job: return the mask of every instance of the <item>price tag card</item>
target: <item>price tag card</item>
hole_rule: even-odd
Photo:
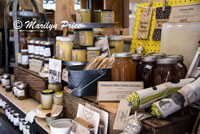
[[[144,86],[143,82],[121,82],[117,81],[119,82],[112,81],[114,82],[108,81],[110,82],[106,81],[100,81],[99,80],[98,85],[97,100],[100,101],[121,101],[119,100],[124,99],[129,95],[136,91],[140,90],[144,88]]]
[[[53,59],[49,59],[49,80],[60,82],[61,82],[61,75],[62,65],[62,61],[61,60]]]
[[[63,69],[62,76],[62,80],[66,82],[68,82],[68,71],[65,69]]]

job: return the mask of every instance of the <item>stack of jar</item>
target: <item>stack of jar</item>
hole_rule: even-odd
[[[80,9],[76,11],[76,22],[79,23],[89,23],[93,22],[98,23],[114,23],[115,21],[115,11],[113,10],[95,10],[91,12],[91,10],[89,9]]]
[[[19,82],[14,82],[13,85],[12,91],[13,95],[19,99],[20,100],[22,100],[27,99],[28,93],[28,84],[24,82],[21,82],[17,81]]]
[[[142,57],[137,54],[134,54],[132,58],[133,58],[133,62],[135,63],[136,67],[136,80],[139,81],[144,81],[144,87],[146,88],[154,86],[161,84],[165,82],[174,81],[176,81],[180,79],[184,79],[187,72],[187,69],[183,62],[183,56],[179,55],[167,56],[164,54],[158,53],[160,54],[154,54],[150,56]]]
[[[18,129],[24,134],[30,134],[30,122],[29,124],[26,120],[25,122],[25,118],[20,118],[20,114],[17,112],[9,105],[4,100],[0,99],[0,108],[3,108],[5,110],[5,114],[8,119],[13,125],[16,129]]]

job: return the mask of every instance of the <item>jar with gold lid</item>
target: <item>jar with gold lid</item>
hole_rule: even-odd
[[[56,92],[57,91],[61,91],[62,89],[62,83],[57,82],[52,80],[49,80],[48,89],[53,90]]]
[[[174,59],[168,58],[164,58],[162,59],[158,59],[156,68],[155,68],[153,76],[154,86],[159,85],[166,82],[176,81],[180,79],[179,71],[177,67],[177,61]]]
[[[63,101],[63,92],[61,91],[57,92],[55,92],[54,95],[54,104],[57,105],[62,105]]]
[[[43,90],[41,93],[41,104],[43,109],[47,110],[52,108],[53,102],[53,98],[54,90],[47,89],[49,90]]]
[[[156,64],[157,58],[153,56],[145,56],[147,57],[142,57],[141,62],[141,67],[139,69],[140,77],[139,81],[143,81],[144,83],[144,88],[146,88],[154,86],[153,81],[153,76],[154,70],[156,66]]]
[[[76,22],[79,23],[91,23],[91,13],[90,9],[80,9],[76,11]]]
[[[124,51],[124,44],[123,40],[121,36],[110,36],[109,39],[109,45],[113,47],[115,47],[115,51],[116,53],[120,53]]]
[[[136,69],[134,64],[132,60],[132,54],[128,53],[115,53],[115,60],[112,66],[112,81],[135,81],[136,79]]]
[[[73,47],[72,54],[72,61],[85,62],[87,61],[87,54],[86,47]]]

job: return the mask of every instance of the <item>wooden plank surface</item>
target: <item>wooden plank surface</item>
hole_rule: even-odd
[[[56,0],[56,4],[55,17],[55,24],[59,25],[58,26],[58,28],[56,29],[61,30],[60,27],[61,29],[61,21],[75,22],[74,21],[72,17],[74,14],[75,16],[74,3],[75,5],[75,0]]]

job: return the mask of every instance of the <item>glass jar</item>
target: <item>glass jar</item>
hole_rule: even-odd
[[[27,121],[23,121],[22,125],[23,123],[22,128],[23,134],[26,134],[26,125],[28,125],[28,122]]]
[[[61,91],[62,89],[62,83],[61,83],[54,81],[50,80],[52,81],[49,80],[48,89],[56,91]]]
[[[49,69],[49,58],[44,58],[43,71],[44,72],[48,73]]]
[[[60,37],[59,53],[60,59],[63,61],[72,61],[72,54],[73,42],[73,38],[71,37],[62,37],[61,39]]]
[[[115,51],[116,53],[120,53],[124,51],[124,44],[123,40],[121,36],[110,36],[109,39],[109,46],[115,47]]]
[[[181,79],[184,79],[187,73],[187,68],[183,61],[184,61],[184,57],[181,55],[170,55],[166,57],[171,58],[172,58],[176,60],[177,60],[177,66],[179,70]]]
[[[45,45],[44,52],[43,53],[45,54],[43,54],[45,58],[50,58],[54,55],[53,54],[54,49],[53,51],[54,46],[53,42],[49,41],[45,41],[44,43],[43,41],[44,47]]]
[[[29,56],[28,51],[29,50],[25,49],[20,50],[23,52],[21,53],[22,59],[22,67],[27,68],[29,68]]]
[[[62,36],[56,36],[56,58],[59,59],[60,59],[59,53],[60,45],[60,38],[62,38]]]
[[[16,95],[19,100],[22,100],[27,99],[28,93],[27,89],[28,91],[28,84],[23,82],[24,83],[19,84],[18,86],[18,90]]]
[[[21,38],[25,38],[26,36],[26,31],[24,30],[19,30],[19,37]]]
[[[148,57],[143,57],[141,61],[142,61],[141,63],[141,67],[139,69],[140,76],[139,81],[143,81],[144,83],[144,88],[146,88],[154,86],[153,83],[153,76],[154,70],[156,66],[156,57],[152,56],[146,56]]]
[[[10,107],[8,108],[8,112],[7,116],[8,120],[10,120],[11,114],[11,112],[12,108]]]
[[[35,38],[39,35],[36,34],[38,34],[37,31],[38,30],[27,30],[27,36],[30,36],[31,38]]]
[[[92,15],[92,22],[99,23],[101,22],[101,10],[93,10]]]
[[[34,59],[39,59],[40,55],[39,57],[40,49],[40,41],[38,40],[37,39],[34,43]]]
[[[101,48],[99,47],[87,47],[87,61],[90,62],[96,58],[96,57],[100,56],[101,52]]]
[[[115,60],[112,66],[112,81],[135,81],[136,79],[136,69],[134,64],[132,60],[132,55],[129,53],[116,53],[115,56]]]
[[[41,40],[46,40],[47,38],[47,31],[43,30],[39,30],[39,36]]]
[[[63,101],[63,97],[62,99],[63,95],[63,92],[61,91],[57,92],[55,92],[54,97],[54,104],[57,105],[62,105]]]
[[[16,127],[20,126],[19,125],[19,113],[14,113],[13,116],[13,125]]]
[[[43,90],[41,93],[41,104],[43,109],[47,110],[52,108],[53,102],[53,97],[54,91],[52,90]]]
[[[18,91],[18,85],[19,85],[23,82],[16,81],[18,82],[14,82],[13,84],[13,88],[12,91],[14,96],[17,97],[16,95]]]
[[[85,47],[74,47],[72,51],[72,61],[85,62],[87,61],[87,52]]]
[[[113,10],[102,10],[101,13],[101,23],[114,23],[115,21],[115,11]]]
[[[14,37],[14,30],[9,30],[9,35],[10,37]]]
[[[19,118],[19,130],[22,131],[23,131],[23,122],[26,120],[23,118]]]
[[[164,53],[155,53],[150,56],[154,56],[158,59],[165,58],[166,56],[166,54]]]
[[[2,86],[4,87],[11,84],[11,78],[10,74],[4,74],[1,76],[2,80]]]
[[[26,125],[26,132],[25,130],[26,134],[30,134],[30,125]]]
[[[177,69],[177,61],[175,59],[167,58],[163,58],[165,59],[160,59],[157,61],[157,65],[154,71],[153,78],[153,82],[155,86],[158,85],[159,85],[166,82],[176,81],[180,79],[178,67]]]
[[[139,70],[140,72],[141,60],[142,56],[138,54],[133,54],[132,57],[132,59],[135,65],[136,69],[136,81],[139,81],[140,79],[140,74]]]
[[[79,23],[91,23],[91,13],[90,9],[80,9],[76,11],[76,22]]]
[[[10,122],[13,123],[14,121],[14,115],[15,111],[13,110],[11,110],[10,113]]]
[[[80,46],[86,46],[84,47],[89,46],[87,47],[92,46],[93,46],[93,30],[91,29],[81,29],[77,30],[79,31],[79,36]]]
[[[115,47],[109,47],[110,51],[110,56],[112,56],[115,52]]]
[[[2,101],[2,108],[5,109],[7,104],[6,101]]]
[[[30,58],[33,58],[34,50],[34,40],[29,40],[27,41],[28,43],[28,53]]]
[[[39,51],[40,60],[44,60],[44,59],[45,45],[46,41],[41,41],[40,44],[39,48],[40,46]]]

